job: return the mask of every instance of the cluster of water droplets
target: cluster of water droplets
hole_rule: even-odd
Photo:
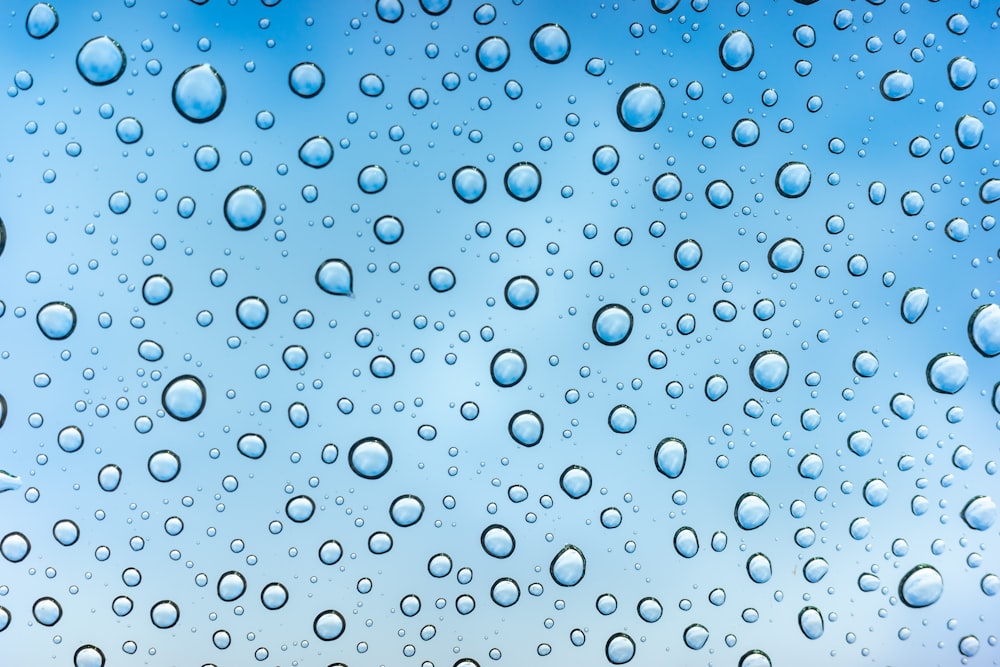
[[[1000,80],[987,68],[1000,14],[987,7],[851,6],[658,0],[628,6],[392,0],[320,8],[275,0],[218,7],[200,0],[154,11],[128,0],[107,15],[43,3],[12,11],[7,43],[14,69],[5,116],[21,142],[7,156],[8,194],[0,199],[0,267],[12,291],[0,301],[0,428],[0,499],[10,520],[0,539],[0,637],[15,635],[14,661],[49,653],[76,667],[100,667],[142,657],[150,664],[254,662],[479,665],[501,660],[651,664],[671,655],[749,667],[829,660],[968,660],[999,649],[989,610],[999,592],[994,459],[989,443],[1000,423],[1000,317],[990,238],[1000,186],[988,136]]]

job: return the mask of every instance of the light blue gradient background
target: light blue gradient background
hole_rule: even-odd
[[[22,488],[0,495],[0,533],[23,531],[34,547],[19,565],[0,560],[0,603],[14,618],[0,638],[4,664],[69,664],[80,644],[100,645],[110,665],[253,665],[255,649],[266,646],[272,665],[450,665],[463,656],[490,665],[489,648],[500,648],[503,664],[603,664],[606,638],[626,631],[638,644],[634,664],[734,665],[751,648],[767,651],[776,667],[799,664],[960,664],[959,638],[974,633],[982,644],[971,664],[997,664],[997,601],[979,590],[982,576],[997,569],[998,531],[969,531],[959,511],[976,494],[996,495],[997,416],[989,402],[1000,362],[978,355],[965,332],[970,313],[997,298],[996,233],[982,230],[978,185],[996,175],[995,120],[983,107],[996,99],[997,3],[848,3],[854,26],[834,29],[835,4],[752,1],[744,18],[726,1],[657,15],[646,1],[616,3],[497,0],[497,21],[480,27],[467,0],[432,18],[411,0],[401,22],[378,21],[373,2],[255,2],[63,2],[57,31],[36,41],[23,30],[30,1],[11,4],[1,49],[4,77],[30,70],[34,86],[4,99],[0,207],[8,238],[0,263],[0,387],[9,411],[0,435],[0,467],[22,478]],[[181,70],[209,61],[225,79],[229,100],[218,119],[198,126],[172,108],[170,90]],[[89,38],[106,34],[120,42],[129,60],[124,77],[107,87],[91,87],[75,70],[76,51]],[[663,117],[649,133],[629,133],[616,119],[621,90],[639,81],[657,84],[667,101]],[[200,376],[208,390],[205,413],[187,424],[162,415],[159,395],[168,380],[186,372]],[[945,594],[927,609],[908,609],[896,599],[901,575],[924,561],[943,573]],[[267,216],[255,230],[236,233],[221,214],[225,195],[241,184],[255,184],[267,199]],[[361,479],[346,464],[350,444],[373,434],[392,446],[393,469],[379,481]],[[933,393],[923,377],[928,359],[954,351],[969,361],[970,382],[956,397]],[[592,315],[605,303],[627,304],[636,320],[626,344],[604,348],[591,335]],[[783,351],[792,371],[782,391],[765,395],[748,380],[749,360],[765,348]],[[563,25],[573,41],[570,57],[558,66],[539,62],[528,49],[531,32],[547,21]],[[55,299],[73,304],[79,323],[67,341],[46,341],[34,323],[37,309]],[[587,575],[577,587],[563,590],[549,578],[549,562],[564,544],[577,544],[587,556]],[[757,51],[748,69],[728,73],[718,61],[718,42],[735,27],[750,33]],[[313,281],[317,265],[341,257],[354,268],[354,297],[325,295]],[[539,197],[522,204],[504,192],[503,173],[526,159],[544,176]],[[489,361],[507,346],[528,358],[526,379],[504,390],[490,382]],[[747,490],[762,494],[771,505],[771,520],[751,533],[735,526],[733,504]],[[676,481],[656,473],[652,451],[668,435],[688,443],[687,468]],[[543,416],[546,432],[538,447],[522,449],[506,434],[509,416],[526,408]],[[773,175],[789,159],[810,165],[813,185],[800,200],[779,197]],[[467,205],[451,193],[452,172],[467,163],[483,169],[489,184],[482,201]],[[288,71],[302,60],[321,65],[327,86],[313,99],[300,99],[287,88]],[[806,260],[794,274],[776,274],[767,264],[767,249],[787,235],[803,243]],[[491,522],[507,525],[518,541],[510,559],[492,560],[479,546],[479,534]],[[512,58],[499,73],[479,69],[475,45],[491,34],[508,39]],[[505,305],[503,287],[520,273],[539,282],[539,301],[522,313]],[[394,528],[387,506],[403,492],[422,497],[427,510],[416,527]],[[146,459],[160,448],[178,452],[184,464],[177,480],[161,485],[146,473]],[[236,302],[249,294],[265,298],[271,314],[264,328],[247,332],[235,319]],[[296,158],[301,142],[320,133],[336,146],[331,165],[313,171]],[[877,92],[882,74],[895,68],[914,75],[914,95],[892,104]],[[575,501],[559,490],[559,475],[571,463],[591,470],[594,490]],[[986,123],[984,143],[974,151],[957,148],[953,123],[968,112]],[[316,640],[311,620],[328,607],[344,614],[348,630],[334,643]],[[907,287],[929,290],[932,304],[915,326],[901,320],[898,306]],[[947,62],[960,54],[978,63],[978,79],[966,92],[948,87]],[[159,272],[173,281],[173,298],[156,308],[142,302],[141,283]],[[247,576],[248,593],[235,604],[218,600],[214,585],[231,568]],[[681,175],[685,194],[669,204],[652,198],[652,181],[665,170]],[[30,606],[45,594],[61,601],[63,619],[50,629],[33,622]],[[404,238],[390,247],[376,242],[371,223],[388,213],[405,222]],[[169,631],[151,626],[148,608],[166,597],[180,605],[181,621]],[[686,237],[699,240],[705,256],[694,272],[676,268],[673,247]],[[505,575],[520,582],[521,601],[503,610],[488,597],[491,584]],[[808,604],[827,617],[824,637],[810,642],[798,630],[797,615]],[[376,196],[359,191],[356,174],[369,163],[385,167],[389,185]],[[318,504],[310,522],[295,525],[283,514],[286,500],[304,492]],[[734,146],[728,134],[743,116],[757,120],[762,137],[751,149]],[[702,550],[690,561],[677,556],[671,538],[682,525],[696,529]],[[611,432],[606,415],[622,402],[636,410],[638,426],[627,436]],[[761,586],[748,580],[745,560],[758,550],[770,556],[775,576]],[[246,431],[265,435],[268,452],[259,462],[240,457],[235,442]],[[610,177],[591,168],[591,153],[602,144],[616,145],[622,161]],[[260,606],[259,591],[271,580],[286,584],[291,601],[278,612]],[[704,201],[707,183],[729,181],[735,202],[720,212]],[[458,286],[443,295],[430,290],[426,273],[440,264],[455,271]],[[865,505],[861,487],[874,476],[887,481],[890,500],[878,509]],[[87,443],[73,455],[59,450],[55,435],[70,423],[83,429]],[[96,472],[109,462],[121,466],[125,478],[116,493],[100,491]],[[914,396],[918,412],[907,422],[889,412],[889,398],[901,390]],[[857,428],[871,431],[875,447],[865,459],[850,453],[845,440]],[[50,528],[64,517],[80,524],[80,542],[62,548]],[[222,158],[216,171],[200,173],[192,157],[202,144],[216,145]],[[310,360],[300,373],[285,369],[280,352],[291,343],[305,346]],[[145,136],[130,147],[116,139],[115,122],[138,117]],[[857,379],[850,362],[860,349],[878,355],[876,377]],[[454,572],[440,581],[427,574],[427,560],[440,551],[453,556]],[[831,572],[817,585],[803,579],[802,566],[815,555],[828,559]],[[801,479],[795,467],[812,450],[826,462],[819,480]],[[648,625],[634,611],[647,594],[662,601],[664,618]],[[701,652],[686,648],[681,633],[694,622],[712,633]],[[942,229],[956,215],[974,227],[967,243],[951,242]],[[316,549],[334,537],[346,552],[335,567],[319,563]],[[725,374],[730,392],[716,404],[704,398],[705,379]],[[897,203],[908,189],[925,195],[924,212],[909,219]],[[379,353],[395,359],[394,378],[373,379],[367,365]],[[377,529],[393,533],[393,551],[373,557],[366,540]],[[163,360],[150,365],[134,351],[146,337],[164,345]],[[381,97],[364,98],[357,81],[371,71],[386,83]],[[740,308],[733,323],[715,321],[711,304],[725,297]],[[119,189],[131,194],[131,209],[120,217],[108,210],[108,196]],[[297,400],[309,405],[309,425],[293,429],[286,408]],[[773,461],[767,478],[751,478],[747,461],[761,451]],[[779,305],[771,322],[757,322],[751,306],[765,296]],[[791,37],[801,22],[816,27],[817,44],[804,50]],[[970,470],[954,468],[951,453],[963,443],[976,453]],[[862,594],[856,578],[877,567],[883,590]],[[397,608],[405,593],[419,594],[424,609],[408,619]],[[906,146],[919,133],[933,143],[927,158],[910,158]],[[857,515],[871,519],[871,535],[855,542],[847,528]],[[600,512],[614,505],[625,517],[617,530],[600,527]],[[594,602],[605,591],[618,597],[618,612],[601,617]],[[125,593],[136,602],[131,616],[116,618],[110,602]],[[817,431],[803,431],[798,415],[813,406],[823,415]],[[845,266],[855,252],[868,258],[868,274],[851,278]],[[427,109],[413,110],[406,96],[417,85],[431,93]],[[966,35],[952,35],[945,22],[956,11],[969,17]],[[453,600],[466,592],[478,601],[472,615],[458,615]],[[299,308],[312,309],[317,323],[299,331],[291,319]],[[143,571],[142,585],[127,590],[120,573],[131,565]],[[823,223],[833,213],[847,220],[843,234],[827,235]],[[791,538],[804,525],[820,538],[803,550]],[[220,652],[210,640],[217,628],[230,631],[233,646]],[[886,203],[869,204],[868,185],[885,181]],[[274,128],[258,130],[253,117],[263,109],[275,114]],[[674,331],[684,312],[698,318],[693,335]],[[328,441],[340,447],[336,463],[324,465],[319,453]],[[748,397],[765,404],[761,420],[742,414]],[[602,78],[583,71],[595,55],[609,63]],[[183,195],[198,202],[190,220],[175,213]],[[510,101],[502,88],[510,78],[522,83],[523,97]],[[230,276],[223,288],[212,288],[208,274],[221,266]],[[670,356],[663,371],[646,364],[653,348]],[[465,401],[477,402],[481,416],[469,422],[458,411]],[[932,510],[914,517],[909,502],[919,492]],[[353,343],[362,326],[376,333],[367,350]],[[168,536],[162,522],[182,516],[184,533]],[[524,504],[506,498],[512,483],[529,489]],[[730,537],[722,554],[709,546],[717,529]],[[504,240],[515,226],[528,238],[519,249]],[[463,78],[453,93],[440,84],[450,70]],[[692,79],[705,86],[700,101],[684,96]],[[615,228],[633,230],[630,246],[615,244]],[[674,379],[686,389],[676,401],[663,390]],[[721,608],[707,601],[716,586],[728,592]],[[795,498],[809,507],[801,520],[788,514]],[[568,641],[577,626],[588,633],[583,648]],[[792,69],[801,57],[814,65],[807,78]],[[418,438],[422,423],[437,427],[435,441]],[[143,414],[155,423],[143,436],[133,424]],[[314,204],[299,195],[307,183],[320,189]],[[960,424],[944,418],[953,404],[965,409]],[[467,586],[454,579],[463,565],[475,571]],[[825,100],[818,114],[805,110],[811,94]],[[955,162],[942,165],[938,152],[955,145]],[[667,225],[662,239],[646,231],[654,219]],[[766,88],[778,90],[777,106],[760,103]],[[872,34],[884,41],[879,54],[864,50]],[[747,606],[761,613],[756,625],[739,618]],[[203,308],[215,314],[209,328],[194,321]],[[221,488],[228,473],[240,479],[235,494]],[[847,144],[842,155],[826,150],[832,136]],[[904,557],[890,552],[897,537],[910,544]],[[810,370],[823,376],[815,390],[802,382]],[[917,465],[902,473],[896,462],[908,453]],[[473,231],[481,219],[493,227],[485,240]],[[100,544],[112,549],[108,562],[93,558]],[[432,641],[418,637],[426,623],[438,628]],[[145,70],[151,57],[163,63],[158,77]],[[45,389],[32,384],[40,371],[53,378]],[[374,581],[370,594],[356,592],[361,577]],[[157,232],[168,240],[162,252],[149,244]],[[70,140],[83,145],[76,159],[64,151]],[[594,259],[605,265],[600,279],[588,274]],[[788,135],[776,127],[785,116],[796,124]],[[336,408],[342,396],[354,402],[352,414]]]

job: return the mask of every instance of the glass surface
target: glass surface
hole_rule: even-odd
[[[0,197],[0,663],[72,665],[604,665],[997,664],[1000,531],[996,519],[1000,352],[996,226],[1000,160],[995,148],[999,11],[995,2],[690,0],[572,1],[55,0],[51,3],[10,2],[0,50],[6,71]]]

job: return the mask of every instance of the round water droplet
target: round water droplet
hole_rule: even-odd
[[[793,272],[801,266],[804,256],[804,250],[800,242],[796,239],[788,237],[777,241],[768,252],[768,261],[772,268],[783,273],[788,273]]]
[[[69,519],[65,519],[56,522],[53,527],[53,536],[60,545],[67,546],[71,546],[79,540],[80,532],[78,525],[73,521]]]
[[[341,636],[344,632],[346,625],[344,617],[338,612],[331,609],[320,613],[314,618],[313,627],[314,632],[318,638],[324,641],[330,641],[335,640]]]
[[[120,467],[114,464],[108,464],[101,468],[98,474],[98,481],[100,488],[106,492],[114,492],[118,487],[122,478],[122,472]]]
[[[32,608],[32,612],[35,619],[39,624],[48,627],[54,626],[62,617],[62,608],[59,602],[55,599],[51,597],[42,597],[35,601]]]
[[[371,360],[370,365],[370,371],[374,377],[382,379],[392,377],[395,371],[395,365],[392,359],[385,355],[378,355]]]
[[[711,401],[719,401],[727,392],[729,387],[726,378],[718,374],[710,376],[706,381],[705,388],[705,396]]]
[[[259,297],[253,296],[243,298],[237,305],[236,310],[237,318],[241,325],[250,330],[255,330],[261,328],[266,322],[268,318],[269,310],[265,301]]]
[[[653,194],[656,199],[665,202],[674,200],[682,193],[682,183],[680,178],[674,172],[668,172],[660,175],[655,179],[652,188]]]
[[[931,359],[927,366],[926,373],[927,382],[932,389],[938,393],[955,394],[963,388],[969,379],[969,371],[967,363],[960,355],[953,353],[942,353]]]
[[[906,606],[913,608],[921,608],[926,607],[938,601],[942,595],[944,590],[943,578],[937,569],[928,564],[921,564],[914,567],[902,577],[899,586],[899,597]]]
[[[143,129],[141,123],[136,119],[132,117],[124,117],[116,124],[116,134],[121,141],[126,144],[132,144],[137,142],[143,137]]]
[[[663,610],[662,604],[655,597],[645,597],[638,602],[637,607],[637,612],[641,619],[648,623],[654,623],[662,618]]]
[[[495,581],[491,589],[491,598],[499,607],[509,607],[514,605],[518,600],[520,596],[520,590],[516,581],[508,577],[504,577]]]
[[[424,503],[416,496],[407,494],[399,496],[391,503],[389,511],[390,518],[397,526],[404,527],[408,527],[416,524],[422,517],[424,510]]]
[[[625,342],[631,334],[633,326],[633,317],[631,313],[625,306],[618,304],[608,304],[598,310],[593,319],[592,330],[596,339],[604,345],[612,346],[619,345]]]
[[[716,318],[722,322],[730,322],[734,320],[738,314],[738,310],[735,304],[727,300],[718,300],[713,307],[713,312]]]
[[[163,600],[153,605],[150,612],[150,617],[154,626],[161,629],[168,629],[176,625],[180,617],[180,610],[175,602],[168,600]]]
[[[0,554],[8,561],[12,563],[18,563],[25,559],[31,550],[31,544],[29,540],[23,533],[15,531],[7,534],[0,541]]]
[[[519,201],[528,201],[534,198],[540,190],[542,180],[541,173],[535,165],[529,162],[521,162],[510,167],[505,174],[504,184],[508,194]]]
[[[565,469],[560,477],[560,487],[570,498],[577,499],[584,497],[592,489],[592,477],[590,473],[586,468],[576,465],[571,465]]]
[[[262,605],[269,610],[277,610],[283,607],[287,602],[289,597],[288,592],[285,586],[279,582],[271,582],[262,589],[260,597]]]
[[[811,583],[817,583],[829,572],[829,564],[823,557],[816,557],[808,560],[803,568],[803,575],[806,580]]]
[[[524,410],[514,414],[509,421],[508,430],[511,437],[518,443],[527,447],[533,447],[539,443],[544,433],[544,425],[540,416],[536,413],[530,410]]]
[[[674,479],[680,476],[684,469],[686,463],[687,451],[685,443],[677,438],[669,437],[663,439],[656,447],[654,453],[654,462],[658,471],[669,478]]]
[[[290,89],[297,95],[304,98],[311,98],[319,94],[325,85],[325,76],[321,68],[316,64],[309,62],[301,62],[293,67],[289,73],[288,81]]]
[[[971,149],[978,147],[982,141],[985,127],[981,120],[971,115],[964,115],[957,120],[955,127],[955,133],[957,141],[962,148]]]
[[[567,587],[575,586],[584,578],[586,571],[586,559],[582,551],[574,545],[565,545],[550,562],[550,575],[557,584]]]
[[[980,198],[982,202],[988,204],[1000,201],[1000,179],[991,178],[984,181],[980,189]]]
[[[353,296],[353,273],[349,264],[342,259],[332,258],[324,261],[317,269],[315,276],[315,283],[325,292],[332,295]]]
[[[517,276],[509,280],[505,287],[505,299],[509,306],[518,310],[524,310],[531,307],[536,301],[538,296],[539,290],[538,286],[534,279],[529,276],[524,275]]]
[[[205,123],[217,117],[222,111],[226,102],[226,86],[220,74],[209,64],[201,64],[187,68],[175,80],[172,91],[172,98],[175,109],[188,120],[197,123]]]
[[[761,553],[757,553],[748,558],[746,567],[748,575],[754,583],[763,584],[770,580],[773,572],[771,563],[767,556]]]
[[[43,335],[50,340],[62,340],[68,338],[76,328],[76,313],[72,306],[63,302],[50,302],[39,309],[36,318],[36,322]]]
[[[100,36],[87,41],[79,50],[76,60],[77,69],[84,79],[95,86],[101,86],[110,84],[118,80],[125,71],[126,63],[126,57],[124,51],[117,41],[107,36]]]
[[[615,171],[620,162],[619,154],[616,148],[610,145],[603,145],[594,150],[592,159],[593,165],[596,171],[603,175],[608,175]]]
[[[292,498],[286,503],[285,510],[286,514],[290,520],[296,523],[302,523],[308,521],[313,515],[315,511],[315,503],[309,496],[301,495]]]
[[[929,294],[924,288],[918,287],[914,287],[907,290],[901,302],[901,316],[905,322],[912,324],[915,323],[922,317],[928,306],[929,302]]]
[[[493,358],[491,365],[491,376],[495,384],[501,387],[512,387],[519,383],[523,378],[527,368],[526,359],[519,351],[512,349],[500,350]]]
[[[965,522],[971,529],[979,531],[985,531],[990,529],[996,521],[997,515],[997,507],[995,502],[988,496],[984,496],[980,495],[973,498],[966,504],[962,511],[962,517]]]
[[[757,354],[750,365],[750,376],[755,386],[764,391],[773,392],[779,390],[786,382],[789,371],[789,363],[783,354],[774,350],[769,350]]]
[[[237,600],[245,593],[247,585],[245,577],[240,573],[236,571],[229,571],[220,576],[217,585],[217,594],[220,599],[225,602],[229,602]]]
[[[884,98],[890,101],[898,101],[909,97],[913,91],[913,79],[908,73],[898,70],[888,72],[884,75],[880,83],[880,91]]]
[[[401,239],[404,233],[404,227],[402,222],[398,217],[387,215],[379,218],[374,224],[374,233],[377,239],[384,244],[389,245],[396,243]]]
[[[357,179],[358,185],[362,192],[369,194],[375,194],[382,191],[387,186],[387,175],[384,169],[378,165],[368,165],[360,171]]]
[[[150,305],[159,305],[167,301],[172,294],[172,284],[166,276],[160,275],[154,275],[147,278],[144,282],[142,290],[143,299]]]
[[[264,197],[256,187],[249,185],[243,185],[234,189],[227,195],[224,205],[224,212],[227,222],[234,230],[245,231],[255,228],[262,220],[266,211],[266,203]]]
[[[160,450],[150,455],[147,464],[147,468],[150,475],[157,481],[166,483],[171,481],[177,477],[181,469],[181,460],[177,454],[169,450]]]
[[[968,325],[968,336],[975,349],[982,355],[986,357],[993,357],[1000,354],[1000,306],[993,304],[987,304],[977,308],[970,317]]]
[[[879,366],[879,362],[876,356],[872,353],[868,351],[859,351],[853,359],[853,369],[859,376],[867,378],[873,377],[877,373]]]
[[[620,122],[628,130],[638,132],[646,131],[652,128],[660,119],[664,110],[665,102],[662,94],[657,87],[649,83],[637,83],[626,88],[620,96],[617,109]]]
[[[964,90],[968,88],[975,82],[977,75],[977,68],[975,62],[964,56],[959,56],[952,59],[948,66],[948,72],[949,82],[954,89],[959,90]]]
[[[714,180],[706,188],[705,195],[707,200],[714,208],[721,209],[728,207],[732,202],[734,197],[734,193],[730,185],[725,180]]]
[[[758,125],[753,119],[745,118],[738,121],[734,126],[731,133],[732,140],[737,145],[741,147],[750,147],[758,142],[760,135],[760,130]]]
[[[452,182],[453,192],[463,201],[467,203],[474,203],[480,200],[485,193],[487,184],[485,176],[481,170],[474,166],[463,166],[454,172]]]
[[[726,69],[733,71],[739,71],[747,67],[751,62],[754,56],[754,45],[749,35],[741,30],[734,30],[723,38],[719,47],[719,58]]]
[[[430,285],[435,292],[441,293],[449,291],[454,288],[456,282],[456,278],[453,272],[449,268],[440,266],[432,269],[428,275],[428,281]]]
[[[605,651],[607,659],[610,663],[616,665],[625,664],[631,661],[635,654],[636,648],[635,642],[629,635],[619,632],[611,636],[606,643]]]
[[[54,7],[50,3],[39,2],[30,9],[27,15],[25,25],[28,35],[36,39],[41,39],[48,36],[57,28],[59,23],[58,14]]]
[[[204,409],[206,400],[206,390],[200,379],[192,375],[181,375],[169,382],[162,392],[161,402],[167,414],[180,421],[189,421],[199,416]]]
[[[755,493],[749,492],[743,494],[737,501],[734,512],[734,516],[737,523],[743,530],[753,530],[763,525],[768,519],[770,515],[770,509],[768,504],[763,497]]]
[[[237,450],[244,456],[251,459],[259,459],[266,453],[267,446],[266,440],[260,435],[253,433],[248,433],[241,436],[237,442]]]
[[[387,443],[376,437],[367,437],[355,442],[349,451],[348,460],[349,465],[354,473],[366,479],[378,479],[388,472],[392,464],[392,453]]]
[[[476,59],[481,68],[488,72],[495,72],[500,70],[508,63],[510,55],[510,48],[505,39],[499,36],[491,36],[482,40],[477,47],[476,52]]]
[[[709,631],[702,625],[696,623],[689,626],[684,630],[683,639],[687,647],[693,650],[700,650],[705,646],[709,638]]]
[[[104,667],[106,663],[104,653],[98,647],[88,644],[80,647],[74,652],[74,667]]]
[[[376,73],[368,73],[359,80],[359,88],[362,93],[369,97],[377,97],[383,93],[385,88],[383,80]]]
[[[695,239],[687,239],[677,244],[674,253],[674,260],[678,267],[686,271],[692,270],[700,264],[703,254],[700,244]]]
[[[318,135],[306,140],[299,149],[298,155],[301,162],[307,166],[318,169],[326,166],[332,161],[334,153],[333,146],[327,138]]]
[[[501,559],[509,557],[515,551],[516,543],[514,537],[506,527],[498,524],[492,524],[482,531],[481,538],[481,544],[484,551],[489,555],[495,558]]]
[[[778,171],[775,177],[775,186],[779,194],[787,198],[797,198],[803,196],[809,188],[811,181],[811,171],[805,163],[799,162],[786,162]]]
[[[535,56],[543,62],[553,64],[562,62],[569,56],[571,48],[570,38],[564,28],[557,24],[551,23],[540,26],[535,30],[530,39],[530,47]]]
[[[614,432],[623,434],[629,433],[635,428],[637,420],[634,410],[629,406],[624,404],[615,407],[609,414],[608,421],[610,427]]]

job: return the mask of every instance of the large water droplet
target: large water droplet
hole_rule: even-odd
[[[322,612],[315,617],[313,624],[313,628],[314,632],[318,638],[324,641],[329,641],[336,640],[344,633],[346,625],[344,617],[338,612],[331,609]]]
[[[487,554],[495,558],[502,559],[509,557],[514,552],[516,545],[516,541],[508,528],[499,524],[492,524],[482,531],[480,542],[483,549]]]
[[[50,340],[62,340],[68,338],[75,330],[77,318],[74,308],[65,302],[50,302],[39,309],[36,318],[36,322],[43,335]]]
[[[227,196],[224,203],[224,212],[227,222],[234,230],[245,231],[255,228],[262,220],[266,211],[266,203],[263,195],[258,189],[250,185],[243,185],[232,190]]]
[[[824,621],[821,613],[816,607],[808,606],[802,609],[799,614],[798,619],[800,629],[807,638],[813,640],[820,638],[823,634],[824,630]]]
[[[570,55],[571,45],[569,36],[563,27],[554,23],[541,25],[532,35],[530,39],[530,47],[535,56],[540,60],[547,63],[554,64],[562,62]]]
[[[967,149],[972,149],[976,148],[981,144],[985,128],[983,122],[979,119],[970,115],[964,115],[956,121],[955,130],[956,139],[961,147]]]
[[[654,462],[658,471],[669,478],[674,479],[680,476],[684,469],[687,457],[687,448],[683,441],[676,438],[669,437],[663,439],[656,447],[654,453]]]
[[[607,659],[610,663],[616,665],[625,664],[631,661],[635,655],[636,647],[634,640],[628,634],[619,632],[611,636],[606,643],[605,651]]]
[[[501,387],[511,387],[519,383],[523,378],[527,368],[526,359],[519,351],[512,349],[506,349],[498,352],[493,358],[491,365],[491,376],[494,382]]]
[[[480,200],[486,192],[487,183],[484,173],[476,167],[471,165],[462,167],[455,171],[452,180],[453,192],[463,201],[467,203],[474,203]]]
[[[509,306],[517,310],[524,310],[531,307],[536,301],[538,297],[539,289],[535,280],[529,276],[522,275],[510,279],[505,287],[505,299]]]
[[[50,3],[39,2],[30,9],[27,15],[25,24],[27,33],[32,37],[36,39],[41,39],[48,36],[57,28],[59,23],[58,14],[54,7]]]
[[[636,83],[625,89],[619,98],[618,107],[618,117],[623,126],[630,131],[640,132],[649,130],[657,123],[663,114],[665,103],[662,93],[657,87],[649,83]]]
[[[719,47],[719,57],[723,65],[730,71],[739,71],[747,67],[751,62],[754,56],[754,45],[749,35],[741,30],[734,30],[723,38]]]
[[[927,308],[929,303],[929,295],[926,289],[919,287],[912,287],[907,290],[901,302],[901,316],[905,322],[912,324],[916,323],[923,315]]]
[[[702,625],[696,623],[689,626],[684,630],[683,637],[686,646],[693,650],[700,650],[705,646],[709,638],[709,630]]]
[[[652,187],[653,194],[656,199],[665,202],[674,200],[682,193],[682,181],[675,173],[671,172],[660,174],[655,180]]]
[[[577,499],[581,498],[590,492],[592,485],[592,477],[590,473],[586,468],[576,465],[571,465],[565,469],[560,477],[560,487],[570,498]]]
[[[530,410],[523,410],[513,415],[508,424],[508,430],[511,437],[520,444],[527,447],[533,447],[539,443],[544,433],[544,425],[540,416],[536,413]]]
[[[699,543],[697,535],[693,528],[685,526],[678,529],[675,533],[673,543],[678,554],[685,558],[693,558],[697,553],[699,549]]]
[[[755,493],[749,492],[743,494],[737,501],[734,512],[734,516],[737,523],[743,530],[753,530],[763,525],[768,519],[770,515],[770,509],[768,504],[763,497]]]
[[[962,517],[965,522],[971,529],[979,531],[985,531],[990,529],[996,521],[997,515],[997,507],[995,502],[988,496],[984,496],[980,495],[973,498],[966,504],[962,511]]]
[[[730,185],[723,179],[711,181],[706,188],[705,195],[709,204],[718,209],[723,209],[729,206],[732,202],[734,197],[734,193]]]
[[[212,65],[206,63],[189,67],[178,76],[173,85],[172,96],[174,107],[184,118],[196,123],[204,123],[216,118],[222,111],[226,102],[226,86],[221,76]]]
[[[631,334],[633,326],[633,317],[631,313],[625,306],[618,304],[608,304],[598,310],[594,317],[592,324],[592,330],[596,339],[604,345],[614,346],[625,342]]]
[[[969,379],[969,369],[967,363],[960,355],[953,353],[942,353],[931,359],[926,368],[926,376],[929,386],[938,393],[955,394],[963,388]]]
[[[987,304],[977,308],[970,317],[968,325],[968,332],[969,338],[976,350],[985,357],[993,357],[1000,354],[1000,307],[996,304]]]
[[[334,150],[332,145],[328,139],[322,136],[314,136],[303,143],[300,148],[298,153],[300,161],[307,166],[318,169],[324,167],[332,161]]]
[[[772,392],[779,390],[786,382],[789,371],[789,363],[783,354],[774,350],[769,350],[757,354],[750,365],[750,376],[755,386],[765,391]]]
[[[959,90],[964,90],[968,88],[975,82],[977,75],[977,68],[975,62],[964,56],[959,56],[952,59],[948,66],[948,74],[949,82],[954,89]]]
[[[805,163],[799,162],[786,162],[778,171],[775,177],[775,186],[780,195],[789,198],[798,198],[805,194],[811,183],[811,171]]]
[[[165,410],[171,417],[180,421],[189,421],[199,416],[205,407],[206,397],[205,387],[200,379],[192,375],[181,375],[169,382],[162,392],[162,403]]]
[[[178,475],[181,469],[181,460],[177,454],[169,450],[162,450],[152,453],[147,462],[147,469],[151,477],[157,481],[165,483],[174,480]]]
[[[884,75],[880,83],[880,90],[884,98],[890,101],[897,101],[905,99],[913,93],[913,79],[908,73],[898,70],[888,72]]]
[[[535,165],[529,162],[521,162],[510,167],[506,172],[504,182],[506,190],[510,196],[520,201],[528,201],[534,198],[539,193],[542,180],[541,173]]]
[[[902,577],[899,586],[899,596],[904,604],[913,608],[921,608],[929,606],[939,600],[944,590],[943,578],[938,570],[929,564],[921,564],[914,567]]]
[[[357,441],[352,446],[348,455],[348,462],[350,467],[355,474],[366,479],[378,479],[388,472],[392,464],[393,456],[388,444],[376,437],[368,437]]]
[[[772,268],[783,273],[788,273],[793,272],[801,266],[804,256],[804,250],[801,244],[797,239],[787,237],[775,243],[771,248],[768,254],[768,261]]]
[[[574,545],[565,545],[550,562],[550,575],[557,584],[567,587],[575,586],[584,578],[586,571],[586,559],[582,551]]]
[[[353,296],[353,273],[349,264],[342,259],[332,258],[324,261],[317,269],[315,276],[315,282],[323,291],[331,295],[348,296]]]
[[[107,36],[100,36],[87,41],[79,50],[76,60],[77,69],[84,79],[95,86],[102,86],[110,84],[118,80],[125,71],[126,63],[126,55],[118,42]]]
[[[616,148],[610,145],[604,145],[596,148],[591,159],[594,167],[597,172],[603,175],[608,175],[615,171],[619,163],[619,154]]]
[[[499,36],[491,36],[482,40],[479,44],[476,51],[476,58],[481,68],[488,72],[495,72],[500,70],[506,65],[509,60],[510,54],[510,48],[505,39]]]
[[[290,89],[297,95],[304,98],[311,98],[319,94],[325,85],[325,76],[321,68],[316,64],[309,62],[301,62],[293,67],[289,73],[288,81]]]
[[[174,626],[178,623],[180,616],[180,610],[175,602],[168,600],[161,600],[152,606],[150,613],[151,620],[154,626],[161,629],[168,629]]]

